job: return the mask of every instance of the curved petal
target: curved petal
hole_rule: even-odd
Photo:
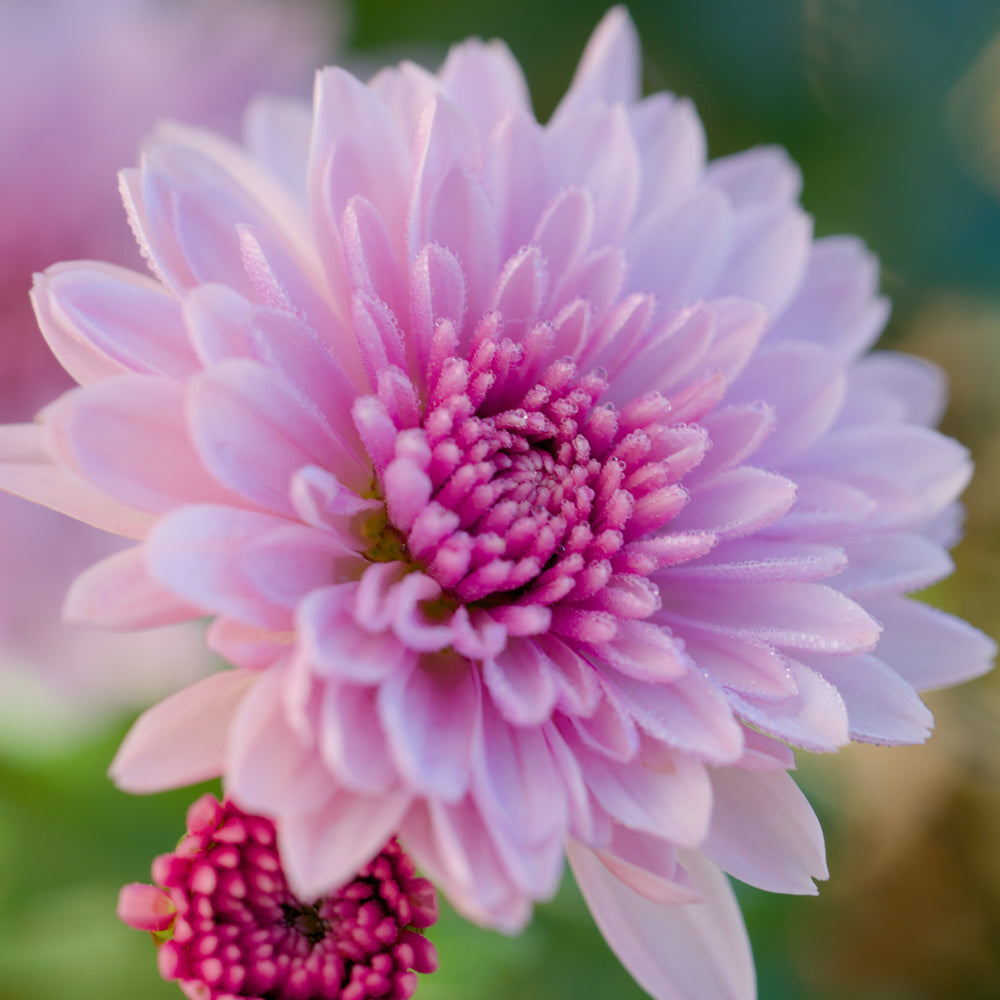
[[[828,875],[821,827],[806,798],[790,776],[784,771],[747,770],[734,767],[710,770],[713,792],[713,813],[710,831],[701,849],[713,863],[740,880],[771,892],[814,895],[817,891],[812,878],[826,879]]]
[[[303,899],[316,898],[345,883],[380,850],[394,833],[409,805],[412,796],[402,788],[381,796],[364,796],[340,788],[317,809],[302,813],[278,815],[276,823],[283,864],[293,892]]]
[[[144,538],[155,523],[155,516],[111,499],[66,467],[58,465],[47,448],[47,429],[35,424],[0,426],[0,489],[40,504],[103,530],[134,539]]]
[[[223,772],[230,723],[245,696],[262,676],[257,672],[237,669],[224,671],[205,678],[164,700],[141,715],[126,736],[109,769],[109,774],[119,787],[131,793],[149,793],[200,782],[217,776]]]
[[[694,853],[681,853],[683,863],[701,902],[666,906],[654,903],[628,888],[611,873],[593,852],[572,840],[567,844],[567,856],[581,890],[606,941],[638,983],[656,1000],[753,1000],[756,996],[755,976],[749,943],[740,910],[725,876],[705,859]]]
[[[144,547],[134,546],[104,559],[90,567],[74,580],[66,596],[63,609],[64,620],[73,623],[85,623],[109,629],[145,629],[197,618],[201,613],[197,607],[181,600],[155,582],[149,572]]]
[[[569,88],[553,115],[554,122],[594,103],[633,103],[640,95],[640,64],[639,37],[625,7],[616,5],[607,13],[591,35]]]

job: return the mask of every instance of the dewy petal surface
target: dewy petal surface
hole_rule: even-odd
[[[311,126],[299,110],[256,104],[246,149],[190,129],[160,129],[122,185],[157,281],[87,264],[60,265],[38,280],[39,320],[67,367],[86,384],[41,413],[37,428],[0,432],[0,482],[140,540],[137,548],[83,576],[69,603],[74,615],[118,627],[210,615],[209,644],[237,666],[143,716],[114,765],[119,782],[140,790],[220,772],[233,802],[273,818],[295,887],[319,894],[351,875],[392,831],[468,918],[513,933],[555,889],[567,851],[600,927],[638,981],[658,999],[751,998],[753,969],[734,897],[718,867],[770,891],[809,892],[826,871],[819,825],[791,778],[792,746],[829,753],[853,739],[894,744],[925,740],[932,722],[916,691],[987,670],[994,644],[972,628],[905,596],[950,572],[941,529],[971,471],[966,451],[933,429],[943,396],[931,369],[896,357],[863,356],[886,319],[874,257],[850,238],[813,240],[796,169],[781,150],[758,149],[706,164],[704,137],[690,104],[663,94],[639,100],[638,37],[624,9],[614,8],[597,29],[562,106],[545,126],[533,120],[519,70],[502,44],[470,41],[454,50],[437,76],[406,63],[364,84],[340,68],[319,73]]]

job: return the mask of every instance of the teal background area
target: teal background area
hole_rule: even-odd
[[[997,633],[1000,379],[1000,162],[991,151],[1000,130],[1000,66],[980,61],[1000,29],[1000,5],[993,0],[786,0],[643,1],[630,6],[642,36],[645,86],[690,95],[704,120],[713,157],[765,142],[784,145],[804,171],[803,199],[819,233],[850,232],[862,235],[884,262],[883,286],[896,303],[886,342],[937,359],[952,377],[953,401],[945,427],[973,447],[981,472],[968,496],[968,537],[957,554],[959,572],[927,598]],[[997,1000],[1000,987],[1000,685],[990,676],[967,687],[930,696],[940,730],[927,747],[897,750],[858,748],[830,758],[801,760],[803,782],[827,831],[832,878],[817,898],[787,898],[739,889],[757,959],[762,1000]],[[103,774],[130,720],[118,719],[81,737],[37,731],[30,738],[0,737],[0,1000],[177,1000],[180,991],[158,979],[152,942],[115,921],[114,904],[121,883],[147,879],[151,857],[172,847],[182,830],[184,811],[198,789],[137,799],[115,791]],[[470,926],[447,909],[431,935],[439,948],[442,970],[422,983],[421,1000],[626,1000],[643,996],[607,950],[570,880],[554,901],[541,906],[528,932],[513,940]],[[347,8],[347,64],[360,68],[411,55],[431,64],[441,60],[448,44],[470,34],[504,37],[525,67],[540,117],[551,112],[604,5],[590,0],[440,0],[358,0]]]

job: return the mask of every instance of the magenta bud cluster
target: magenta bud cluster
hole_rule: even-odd
[[[117,913],[128,925],[157,933],[159,971],[166,980],[176,980],[190,1000],[368,1000],[407,1000],[417,988],[417,973],[434,972],[438,963],[434,946],[419,932],[437,920],[437,898],[432,884],[416,875],[414,865],[393,838],[350,882],[317,899],[304,901],[291,891],[283,871],[273,822],[261,816],[248,815],[232,803],[207,794],[193,804],[187,815],[187,832],[174,852],[156,858],[151,869],[155,887],[136,883],[122,888]]]

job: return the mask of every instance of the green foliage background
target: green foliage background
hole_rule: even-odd
[[[1000,169],[989,156],[1000,73],[972,69],[1000,29],[1000,6],[993,0],[705,0],[643,0],[630,6],[643,38],[646,86],[691,95],[705,121],[712,156],[763,143],[783,144],[804,170],[804,200],[819,233],[858,232],[883,259],[885,288],[896,302],[888,342],[936,357],[952,374],[955,396],[948,423],[980,456],[981,478],[969,493],[969,537],[958,554],[959,574],[929,598],[996,633],[997,517],[1000,331]],[[833,879],[817,899],[782,898],[740,890],[757,956],[762,1000],[989,1000],[1000,996],[999,710],[997,681],[988,679],[932,699],[941,730],[927,749],[854,752],[809,762],[803,779],[828,832]],[[158,980],[151,941],[117,923],[113,908],[120,883],[147,878],[150,858],[174,845],[195,790],[135,799],[115,791],[103,775],[128,719],[75,739],[0,739],[0,1000],[113,1000],[179,998],[179,990]],[[504,37],[526,68],[540,117],[548,114],[568,81],[584,40],[605,9],[602,0],[358,0],[346,11],[349,66],[367,67],[408,54],[435,64],[451,42],[470,34]],[[448,910],[434,933],[443,968],[420,988],[424,1000],[631,998],[642,996],[607,950],[570,882],[520,939],[509,939],[469,926]]]

